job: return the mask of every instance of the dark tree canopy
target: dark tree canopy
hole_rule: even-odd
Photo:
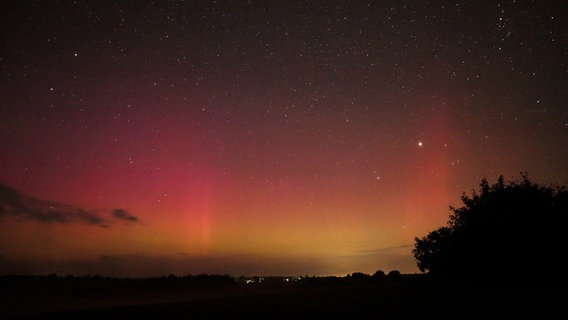
[[[502,175],[493,186],[485,179],[481,181],[479,191],[473,191],[471,196],[461,195],[463,206],[459,208],[450,207],[450,218],[446,226],[433,231],[423,238],[415,238],[415,247],[413,253],[420,271],[437,276],[454,278],[527,280],[547,277],[564,273],[564,256],[567,242],[565,236],[568,211],[568,192],[565,186],[543,186],[530,181],[526,174],[522,174],[519,181],[505,181]]]

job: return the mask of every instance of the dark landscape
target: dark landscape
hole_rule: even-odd
[[[498,317],[504,319],[521,318],[530,315],[537,317],[551,317],[561,310],[562,300],[561,285],[553,283],[546,283],[527,285],[522,283],[506,284],[439,283],[422,274],[402,274],[396,273],[381,276],[356,273],[341,277],[266,277],[236,278],[226,275],[206,275],[136,279],[103,278],[98,276],[77,277],[52,275],[35,277],[27,276],[5,276],[0,279],[2,319],[238,319],[303,319],[326,318],[361,319],[365,318],[388,319],[473,319]]]

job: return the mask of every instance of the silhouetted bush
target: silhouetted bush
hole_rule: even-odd
[[[402,275],[399,270],[391,270],[387,275],[387,279],[399,279],[403,276]]]
[[[378,270],[373,274],[373,278],[376,280],[382,280],[386,279],[387,276],[383,270]]]
[[[545,187],[530,181],[526,174],[522,174],[520,181],[505,182],[502,176],[491,186],[485,178],[481,180],[479,192],[473,191],[471,197],[463,194],[461,198],[464,205],[459,208],[450,207],[450,219],[446,226],[433,231],[421,239],[415,237],[415,246],[413,253],[420,271],[439,277],[481,280],[510,280],[523,282],[553,280],[552,277],[560,275],[563,268],[562,258],[566,245],[565,229],[568,212],[568,193],[565,187]]]
[[[350,276],[352,280],[367,280],[371,278],[371,276],[367,274],[359,272],[356,272],[352,273],[351,276]]]

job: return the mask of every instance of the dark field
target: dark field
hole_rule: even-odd
[[[287,282],[282,278],[269,278],[260,283],[247,283],[223,276],[205,276],[186,278],[126,279],[54,277],[4,277],[0,279],[1,314],[0,319],[242,319],[308,319],[323,318],[344,319],[479,319],[487,318],[518,319],[527,317],[550,318],[566,313],[563,308],[565,294],[562,286],[552,284],[532,286],[515,285],[511,286],[436,283],[421,275],[403,275],[396,279],[309,277],[300,280]]]

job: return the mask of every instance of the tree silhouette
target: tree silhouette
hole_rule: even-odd
[[[550,186],[546,187],[530,181],[526,173],[521,173],[521,180],[506,182],[501,175],[495,184],[490,185],[486,179],[481,180],[479,191],[473,191],[471,196],[461,195],[463,206],[459,208],[450,207],[450,218],[446,226],[433,231],[421,239],[416,237],[413,252],[418,268],[423,272],[446,278],[458,278],[524,281],[538,280],[560,275],[563,271],[563,257],[566,247],[565,229],[568,212],[568,192],[565,186]]]
[[[373,275],[372,277],[377,280],[381,280],[381,281],[387,278],[387,276],[383,270],[377,270]]]

